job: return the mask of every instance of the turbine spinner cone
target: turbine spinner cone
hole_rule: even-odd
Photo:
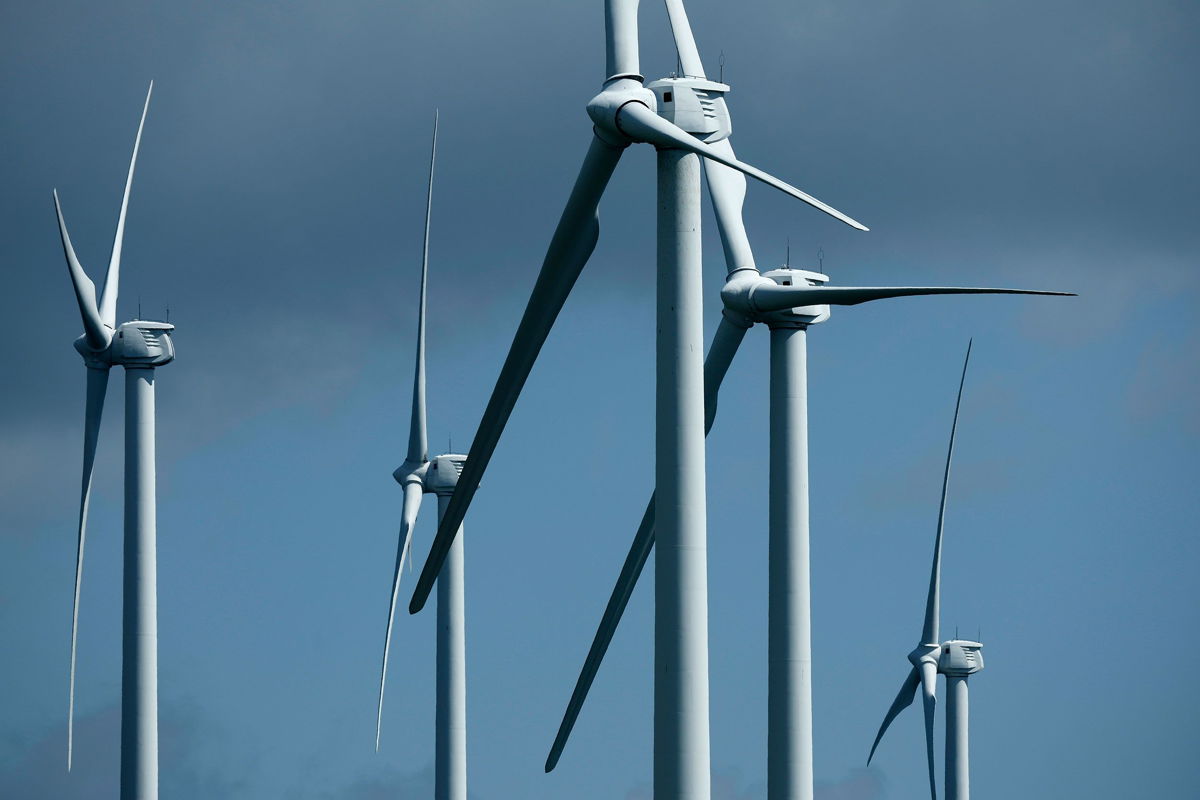
[[[430,466],[430,462],[415,463],[406,460],[403,464],[396,469],[392,474],[395,481],[399,484],[403,486],[409,483],[418,483],[424,485],[427,472]]]
[[[937,665],[939,662],[939,655],[941,651],[941,647],[936,644],[924,644],[920,645],[908,654],[907,658],[914,667],[920,668],[922,663],[931,663]]]

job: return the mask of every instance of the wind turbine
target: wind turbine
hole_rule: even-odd
[[[376,752],[379,748],[386,675],[393,624],[403,566],[411,550],[412,535],[424,493],[432,493],[438,497],[439,518],[443,517],[467,457],[459,454],[444,454],[429,460],[426,422],[425,371],[425,315],[430,218],[438,123],[436,111],[431,150],[418,315],[417,347],[409,441],[406,460],[392,475],[403,488],[402,521],[388,614],[382,662],[377,717]],[[457,537],[438,576],[436,670],[435,797],[439,800],[466,800],[466,699],[465,676],[464,563],[462,527],[459,523]]]
[[[766,183],[861,230],[865,227],[807,194],[733,157],[720,143],[731,132],[723,95],[729,86],[706,80],[681,78],[654,91],[644,86],[638,63],[637,0],[606,0],[606,77],[602,89],[586,106],[594,125],[594,138],[551,242],[542,269],[473,442],[460,481],[446,509],[409,607],[418,612],[425,602],[532,366],[572,287],[591,254],[598,237],[597,205],[624,149],[634,143],[654,144],[658,152],[658,286],[656,412],[656,483],[659,493],[659,525],[663,546],[657,561],[655,654],[654,793],[656,798],[708,798],[710,791],[708,715],[706,543],[700,227],[700,156],[723,164]]]
[[[119,364],[125,368],[125,484],[121,771],[121,800],[154,800],[158,793],[155,435],[154,370],[174,360],[170,323],[136,320],[119,325],[115,321],[122,247],[128,203],[140,141],[153,86],[151,81],[135,140],[104,287],[98,304],[95,287],[75,255],[56,190],[54,198],[61,240],[85,331],[73,344],[87,366],[84,448],[72,622],[68,730],[68,771],[73,758],[73,715],[77,633],[87,520],[95,455],[110,368]]]
[[[825,274],[786,268],[759,274],[741,216],[746,180],[738,173],[710,160],[704,165],[729,272],[722,293],[724,312],[704,366],[706,434],[714,422],[719,387],[747,330],[755,323],[766,323],[771,331],[771,414],[769,512],[768,731],[768,797],[773,800],[813,797],[811,667],[809,575],[806,329],[829,318],[829,304],[848,305],[893,297],[944,294],[1059,294],[1063,293],[1002,289],[942,287],[827,287]],[[547,773],[555,767],[655,540],[656,498],[652,496],[605,611],[545,765]],[[681,0],[666,0],[685,81],[705,78],[701,61]],[[657,93],[667,93],[678,79],[651,84]],[[733,157],[732,147],[727,138],[719,143]]]
[[[940,579],[945,511],[957,424],[971,347],[969,343],[961,377],[944,473],[932,567],[921,640],[908,657],[913,667],[888,711],[873,743],[868,759],[868,765],[885,732],[897,715],[913,701],[917,690],[921,690],[925,714],[926,746],[931,796],[936,800],[936,786],[933,750],[933,728],[936,705],[936,674],[941,673],[947,676],[947,717],[945,787],[947,800],[969,800],[968,705],[967,676],[983,669],[982,646],[980,642],[956,639],[939,643]]]

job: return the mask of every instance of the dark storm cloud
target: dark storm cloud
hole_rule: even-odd
[[[344,629],[345,644],[309,654],[321,691],[308,691],[304,723],[279,733],[264,797],[278,796],[304,764],[314,772],[314,792],[365,797],[429,791],[429,769],[370,773],[347,769],[347,748],[322,760],[298,732],[325,724],[308,706],[346,707],[349,680],[322,659],[368,663],[348,623],[364,581],[329,571],[378,519],[362,516],[364,468],[318,471],[324,495],[287,468],[323,459],[321,429],[358,392],[387,393],[405,418],[431,111],[441,107],[442,134],[434,210],[430,304],[430,369],[481,405],[514,329],[590,134],[583,106],[603,76],[602,4],[537,0],[222,4],[119,2],[9,3],[0,12],[0,142],[0,263],[8,372],[0,400],[0,537],[14,580],[0,589],[12,631],[56,631],[62,647],[1,671],[10,687],[58,681],[65,658],[81,437],[83,368],[69,343],[81,330],[53,218],[50,189],[58,187],[79,255],[98,281],[106,262],[138,111],[148,80],[157,81],[129,211],[119,315],[163,316],[169,304],[180,360],[159,373],[160,487],[170,484],[173,463],[206,446],[227,446],[291,413],[304,420],[285,452],[262,454],[264,473],[289,485],[284,502],[342,506],[333,522],[313,512],[317,534],[263,506],[250,480],[244,495],[187,496],[186,507],[230,504],[201,516],[214,539],[225,525],[245,532],[220,553],[201,540],[164,601],[192,606],[197,592],[213,592],[224,616],[197,611],[196,671],[230,651],[245,685],[229,691],[230,722],[266,739],[257,702],[278,688],[254,668],[295,651],[289,636]],[[750,187],[746,217],[760,265],[782,261],[786,237],[803,264],[823,245],[834,282],[1015,285],[1080,291],[1080,299],[1022,306],[1004,319],[1010,329],[1060,360],[1097,363],[1080,406],[1106,407],[1105,425],[1129,411],[1139,433],[1165,429],[1194,434],[1200,377],[1194,332],[1200,291],[1200,161],[1195,158],[1200,7],[1191,2],[833,2],[691,0],[687,6],[710,74],[724,51],[738,154],[872,225],[861,236],[758,186]],[[569,304],[616,324],[639,324],[653,297],[654,157],[644,146],[627,153],[602,208],[601,244]],[[927,410],[938,436],[911,446],[898,437],[845,443],[873,509],[934,511],[948,394]],[[200,721],[163,719],[164,796],[238,797],[254,765],[222,759],[223,733]],[[0,796],[88,797],[62,775],[62,729],[31,742],[24,732],[0,775]],[[963,451],[959,497],[1045,462],[1060,438],[1040,430],[1020,459]],[[110,797],[116,780],[116,711],[80,718],[80,767]],[[1006,431],[1034,416],[1030,391],[995,380],[971,395],[971,419]],[[120,502],[122,390],[119,370],[112,379],[99,459],[98,494]],[[675,68],[661,3],[642,2],[642,70],[652,79]],[[817,790],[827,800],[881,797],[877,773],[862,772]],[[590,415],[590,397],[578,418],[607,430],[597,445],[648,454],[650,445],[618,440],[628,421]],[[877,358],[840,388],[827,383],[813,402],[876,391]],[[737,800],[764,796],[762,786],[731,773],[713,779],[717,791]],[[610,462],[583,459],[592,494],[613,489]],[[540,752],[528,764],[507,760],[479,778],[502,782],[527,766],[540,782]],[[1145,464],[1147,480],[1173,487],[1181,470],[1169,461]],[[63,547],[31,557],[27,541],[50,526]],[[722,276],[710,215],[705,214],[708,280]],[[52,719],[36,692],[13,700],[27,718]],[[1161,675],[1145,682],[1149,709],[1176,687]],[[599,324],[568,342],[589,354],[608,332]],[[380,417],[360,424],[401,446],[403,432]],[[269,628],[298,602],[306,613],[282,634]],[[893,453],[885,476],[870,471],[888,447],[908,447],[912,458]],[[540,365],[531,381],[573,381]],[[1061,589],[1091,604],[1093,583]],[[1099,671],[1072,691],[1103,692]],[[869,327],[881,308],[858,317],[881,340],[898,334]],[[1159,776],[1158,762],[1144,756],[1137,774]],[[236,472],[238,464],[215,457],[204,468]],[[551,664],[544,651],[504,656]],[[1133,712],[1112,729],[1143,730]],[[479,410],[455,423],[467,439]],[[1160,737],[1132,743],[1170,754]],[[596,541],[613,532],[581,528],[578,536]],[[615,795],[633,778],[614,770]],[[1110,736],[1062,758],[1111,745]],[[506,737],[480,725],[480,742]],[[1072,411],[1046,405],[1055,424]],[[1085,515],[1095,496],[1072,500]],[[881,402],[861,416],[887,414]],[[301,604],[321,586],[320,603]]]

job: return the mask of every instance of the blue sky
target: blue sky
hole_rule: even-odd
[[[0,408],[0,682],[0,796],[74,798],[115,796],[120,669],[121,381],[113,381],[100,453],[81,617],[77,771],[65,775],[65,713],[84,372],[69,344],[81,329],[55,230],[49,190],[59,188],[79,255],[95,276],[104,266],[145,83],[156,80],[130,211],[119,315],[172,313],[179,359],[159,373],[159,614],[164,797],[425,797],[433,758],[433,613],[403,618],[396,631],[381,753],[373,752],[376,679],[401,497],[390,473],[403,459],[407,434],[428,131],[435,105],[443,121],[431,247],[429,357],[430,445],[468,445],[590,135],[583,107],[603,76],[602,3],[443,3],[35,4],[0,10],[1,247],[11,368]],[[760,268],[777,266],[790,237],[793,265],[822,265],[835,283],[1005,285],[1079,292],[1080,298],[926,298],[841,309],[809,335],[817,774],[824,799],[924,797],[920,716],[909,710],[894,726],[868,773],[862,763],[919,632],[945,446],[963,349],[974,338],[947,523],[942,629],[983,634],[988,669],[972,681],[972,772],[979,796],[1185,797],[1200,781],[1194,757],[1198,695],[1183,666],[1197,658],[1196,501],[1200,168],[1195,153],[1198,9],[1184,2],[692,2],[687,7],[709,72],[723,50],[738,154],[869,224],[861,235],[764,187],[751,186],[745,214]],[[651,770],[652,591],[640,586],[558,770],[542,775],[544,756],[651,487],[653,469],[654,157],[644,146],[626,155],[601,207],[601,241],[537,365],[466,522],[470,781],[475,798],[648,798]],[[720,800],[765,798],[767,334],[752,331],[729,374],[708,448],[712,758]],[[675,68],[662,6],[641,3],[642,72],[655,78]],[[712,217],[705,210],[706,331],[716,328],[723,263]],[[437,512],[426,502],[414,547],[422,559]]]

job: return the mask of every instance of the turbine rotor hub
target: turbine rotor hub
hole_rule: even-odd
[[[619,76],[606,84],[602,91],[590,100],[587,105],[587,112],[594,124],[597,135],[606,142],[616,147],[627,146],[636,140],[620,129],[618,118],[621,108],[630,103],[640,103],[655,112],[656,106],[654,93],[642,86],[640,76]]]
[[[908,654],[907,658],[914,667],[920,668],[922,663],[927,663],[937,665],[939,657],[939,646],[935,644],[920,645]]]
[[[407,460],[393,472],[393,479],[402,486],[412,483],[416,483],[425,486],[426,475],[430,465],[428,461],[416,463]]]

